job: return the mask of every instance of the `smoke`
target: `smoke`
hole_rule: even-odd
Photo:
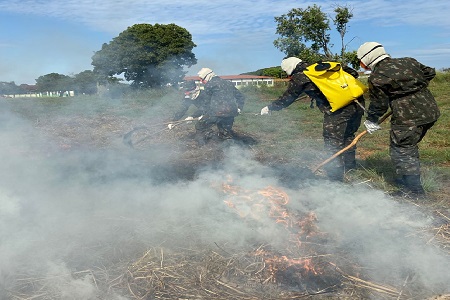
[[[403,279],[415,280],[416,284],[422,285],[435,290],[448,290],[450,260],[436,248],[426,244],[426,240],[418,238],[419,233],[432,226],[432,219],[414,207],[395,202],[380,191],[373,190],[357,186],[323,185],[319,184],[303,190],[303,196],[298,203],[304,203],[303,199],[307,199],[308,207],[318,214],[320,229],[333,235],[336,239],[334,245],[338,253],[350,253],[365,270],[374,278],[380,282],[392,280],[399,282]]]
[[[227,198],[221,185],[227,182],[238,187],[243,191],[256,191],[266,187],[281,185],[274,170],[254,160],[251,151],[237,147],[224,148],[224,157],[221,163],[199,169],[192,180],[185,180],[170,169],[165,169],[173,159],[168,148],[142,153],[123,148],[103,149],[80,147],[69,152],[62,151],[52,140],[41,134],[32,123],[19,117],[5,107],[0,114],[0,137],[2,144],[0,152],[3,162],[0,168],[0,288],[0,297],[6,298],[5,292],[19,288],[17,277],[46,282],[52,294],[64,299],[96,299],[107,295],[107,299],[127,299],[113,291],[98,289],[91,270],[98,268],[112,268],[132,262],[150,247],[166,247],[170,249],[216,248],[218,244],[229,250],[244,248],[251,249],[255,243],[266,244],[281,248],[289,238],[289,233],[266,214],[250,221],[234,213],[224,202]],[[391,278],[396,281],[403,281],[407,275],[434,291],[448,291],[450,265],[447,257],[414,234],[430,224],[430,220],[415,208],[399,204],[378,191],[362,187],[318,181],[282,188],[290,197],[289,209],[303,212],[313,211],[317,215],[319,228],[334,240],[329,253],[346,252],[348,257],[352,257],[372,276],[380,280]],[[252,208],[240,206],[240,211],[245,212]]]

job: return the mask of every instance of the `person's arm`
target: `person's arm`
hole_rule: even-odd
[[[182,103],[180,107],[176,112],[173,117],[172,121],[177,121],[181,119],[185,114],[188,110],[191,104],[191,100],[189,99],[183,99]]]
[[[369,82],[369,95],[370,103],[367,112],[367,117],[366,119],[374,123],[378,123],[379,118],[387,112],[389,108],[389,97],[384,91],[381,85],[374,83],[369,79],[368,84]]]
[[[358,78],[359,76],[358,72],[352,68],[347,66],[343,66],[342,68],[345,72],[350,74],[351,75],[355,78]]]
[[[288,86],[287,90],[276,100],[267,106],[269,110],[277,111],[287,107],[289,106],[303,93],[304,89],[304,84],[301,80],[295,79],[291,79]]]
[[[424,76],[428,82],[428,83],[436,76],[436,72],[435,69],[422,64],[420,64],[421,68],[423,72]]]
[[[234,88],[234,97],[235,97],[238,108],[238,109],[242,110],[244,106],[245,100],[245,98],[243,94],[236,88]]]
[[[202,109],[197,109],[192,115],[193,118],[197,118],[203,115],[204,113]]]

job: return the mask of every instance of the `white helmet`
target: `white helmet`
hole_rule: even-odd
[[[302,60],[296,57],[288,57],[290,58],[283,59],[281,63],[281,66],[282,70],[286,72],[288,76],[290,76],[296,67]]]
[[[360,61],[367,67],[371,68],[377,64],[380,61],[388,57],[389,57],[384,48],[380,43],[374,42],[367,42],[363,44],[362,44],[357,51],[357,56]]]
[[[208,81],[213,77],[215,76],[215,74],[211,69],[207,68],[203,68],[197,73],[201,80]]]

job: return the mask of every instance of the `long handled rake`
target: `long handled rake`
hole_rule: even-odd
[[[153,134],[148,134],[144,137],[138,140],[139,141],[132,142],[132,137],[135,132],[142,130],[147,130],[152,128],[159,127],[162,125],[167,126],[168,124],[172,124],[175,126],[177,126],[183,123],[189,123],[193,121],[191,120],[178,120],[180,121],[169,122],[154,124],[147,126],[141,126],[133,128],[133,129],[125,134],[124,133],[123,139],[123,143],[131,147],[134,145],[138,144],[155,135],[165,131],[171,130],[166,127],[164,129],[158,130],[152,133]]]
[[[337,152],[333,155],[327,159],[322,162],[311,171],[315,173],[322,167],[340,155],[354,146],[364,135],[368,133],[365,129],[364,131],[357,135],[354,139],[349,145]],[[389,112],[379,119],[378,124],[380,124],[384,122],[392,113],[392,111]]]

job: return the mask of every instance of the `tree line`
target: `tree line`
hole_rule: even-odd
[[[36,85],[29,85],[25,84],[17,85],[13,82],[0,82],[0,95],[21,94],[45,92],[69,91],[73,91],[78,94],[95,94],[97,91],[97,83],[102,80],[91,70],[86,70],[75,75],[70,76],[54,73],[41,76],[36,79]]]

